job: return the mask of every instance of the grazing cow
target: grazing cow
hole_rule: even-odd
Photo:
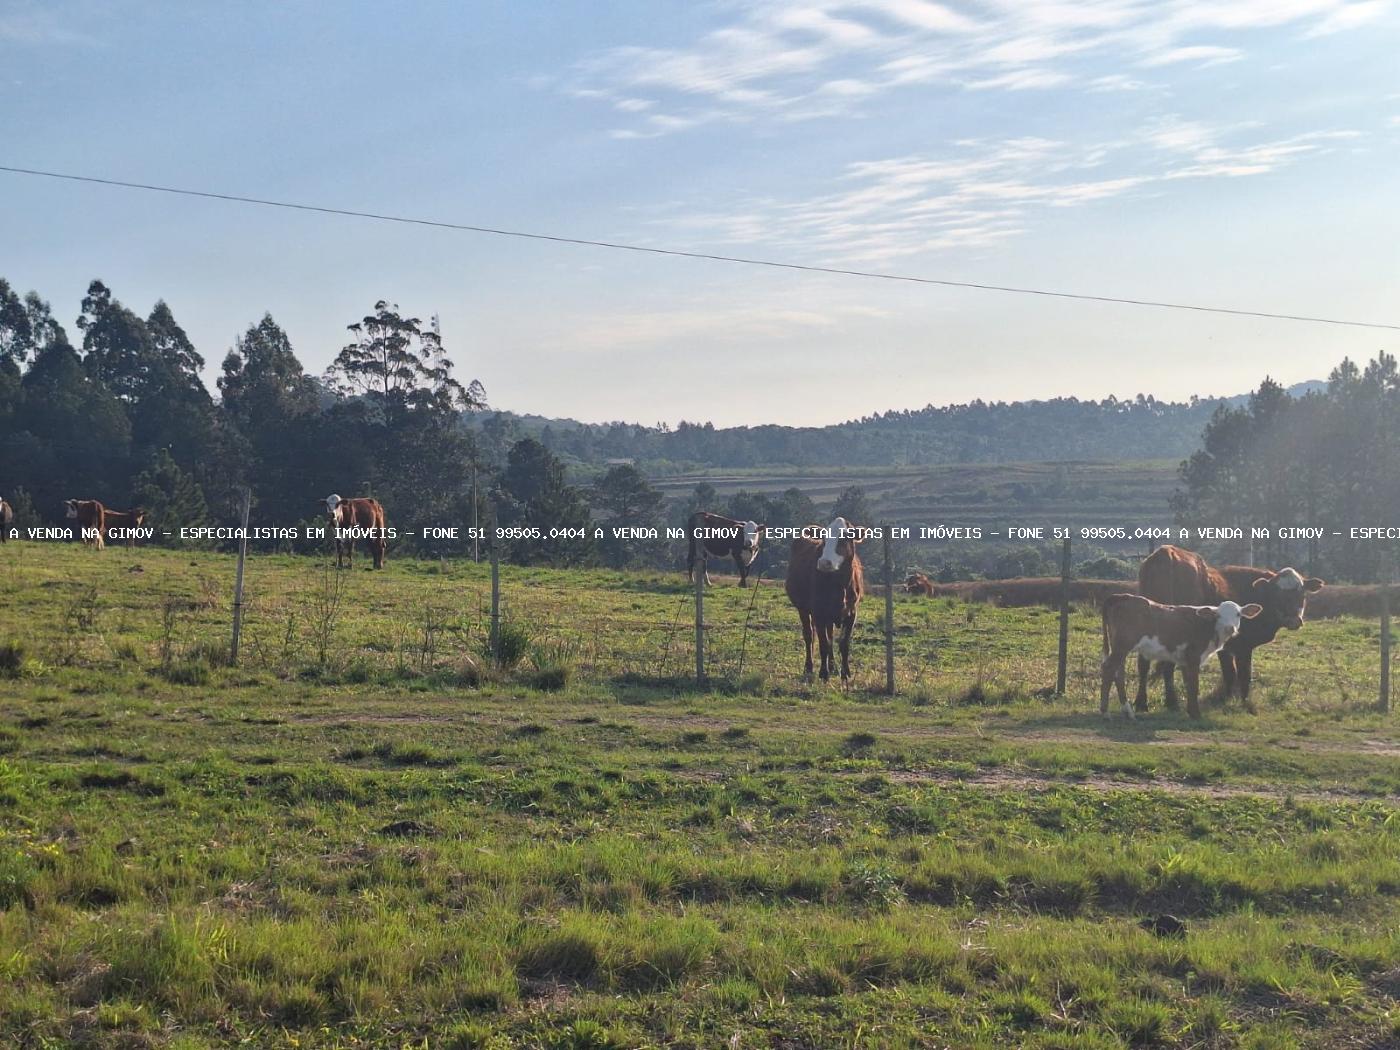
[[[738,569],[740,587],[746,587],[750,568],[756,557],[766,525],[748,521],[743,522],[704,511],[697,511],[689,520],[688,577],[693,583],[696,563],[701,563],[707,585],[711,583],[707,569],[708,556],[733,558]]]
[[[1222,693],[1225,697],[1238,696],[1251,713],[1255,708],[1249,699],[1253,650],[1273,640],[1281,628],[1296,630],[1303,625],[1307,596],[1325,586],[1321,579],[1304,577],[1291,567],[1277,571],[1242,566],[1210,567],[1199,554],[1166,544],[1142,561],[1139,572],[1139,592],[1146,597],[1165,604],[1218,604],[1229,600],[1242,605],[1253,601],[1262,605],[1263,613],[1243,624],[1239,632],[1218,652],[1222,675]],[[1139,680],[1136,702],[1138,711],[1146,710],[1150,661],[1141,655],[1138,662]],[[1171,663],[1161,666],[1169,708],[1177,704]]]
[[[95,500],[70,500],[65,501],[66,519],[75,521],[85,545],[91,545],[100,550],[105,548],[104,540],[106,511],[102,504]]]
[[[382,570],[387,546],[387,538],[385,513],[380,503],[372,498],[344,499],[333,493],[324,501],[333,528],[340,530],[368,530],[367,539],[372,555],[374,568]],[[343,533],[336,531],[337,568],[342,567],[342,556],[346,565],[353,566],[354,533],[348,532]]]
[[[127,548],[134,548],[136,544],[136,537],[133,530],[143,527],[147,514],[146,510],[139,508],[135,508],[128,511],[117,511],[110,509],[104,509],[104,530],[107,538],[111,539],[113,530],[118,529],[128,530],[125,534],[125,540]]]
[[[921,594],[927,596],[932,596],[934,592],[934,585],[927,575],[920,572],[910,572],[906,578],[905,585],[906,592],[912,594]]]
[[[1116,684],[1120,704],[1128,718],[1136,717],[1128,703],[1125,686],[1125,662],[1128,655],[1180,665],[1186,688],[1188,713],[1193,718],[1201,718],[1198,702],[1199,671],[1207,661],[1240,633],[1242,624],[1257,618],[1263,609],[1257,602],[1242,606],[1228,600],[1216,605],[1161,604],[1136,594],[1116,593],[1105,599],[1102,612],[1103,654],[1101,685],[1101,714],[1108,714],[1110,683]]]
[[[837,516],[825,530],[824,539],[797,537],[792,543],[785,585],[787,596],[797,611],[801,622],[806,656],[804,675],[810,677],[813,671],[812,642],[814,631],[820,646],[820,677],[826,681],[835,668],[834,642],[838,626],[842,680],[850,679],[849,646],[859,603],[863,594],[863,570],[856,546],[861,540],[856,535],[859,531]]]
[[[12,506],[2,497],[0,497],[0,542],[6,542],[8,537],[8,530],[12,526],[14,519],[14,514]]]

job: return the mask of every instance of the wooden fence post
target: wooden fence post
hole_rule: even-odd
[[[1381,713],[1388,713],[1390,706],[1390,601],[1391,570],[1388,560],[1383,572],[1380,596],[1380,674],[1378,708]]]
[[[1063,696],[1066,688],[1068,653],[1068,634],[1070,601],[1071,539],[1067,534],[1063,542],[1061,578],[1058,651],[1056,695]]]
[[[704,651],[704,590],[707,571],[707,559],[704,555],[703,544],[700,544],[701,555],[695,576],[695,673],[697,685],[703,685],[706,677]]]
[[[244,573],[247,549],[247,531],[249,522],[251,495],[251,489],[245,489],[242,505],[241,518],[242,529],[239,542],[233,602],[233,617],[230,658],[231,665],[237,665],[239,657],[244,586]]]
[[[885,692],[892,697],[895,693],[893,583],[893,573],[890,540],[890,527],[886,524],[883,536],[883,560],[885,591],[885,676],[886,680]]]
[[[491,601],[489,646],[493,665],[499,663],[500,592],[499,555],[499,545],[494,541],[490,546]]]

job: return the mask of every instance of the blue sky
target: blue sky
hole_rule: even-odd
[[[1382,0],[1137,0],[947,3],[912,0],[498,4],[239,4],[0,0],[0,163],[482,225],[956,279],[1397,323],[1400,280],[1400,5]],[[285,326],[308,369],[320,372],[345,340],[344,326],[385,297],[424,318],[436,312],[463,379],[480,378],[494,406],[592,420],[824,423],[887,409],[981,399],[1239,393],[1268,373],[1287,383],[1323,376],[1338,360],[1400,349],[1400,333],[1095,305],[753,269],[279,211],[0,174],[0,273],[21,289],[37,288],[69,323],[92,276],[141,313],[163,296],[210,363],[209,381],[236,335],[267,311]]]

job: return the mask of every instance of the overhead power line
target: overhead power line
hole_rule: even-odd
[[[1400,330],[1400,324],[1365,321],[1072,292],[797,263],[532,232],[253,197],[35,169],[0,165],[1,172],[300,211],[532,240],[795,271],[1092,302],[1375,329]]]

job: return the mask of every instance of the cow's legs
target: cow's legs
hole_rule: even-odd
[[[828,681],[834,668],[835,662],[833,642],[835,622],[822,622],[817,625],[817,633],[820,652],[820,676],[823,681]]]
[[[1151,661],[1140,654],[1137,659],[1138,677],[1138,686],[1135,704],[1137,711],[1146,712],[1148,707],[1148,681],[1151,670]]]
[[[1221,663],[1221,699],[1226,700],[1235,695],[1239,680],[1239,666],[1235,661],[1235,654],[1227,647],[1216,653]]]
[[[854,616],[847,618],[843,624],[839,642],[841,658],[841,673],[843,682],[850,679],[849,654],[850,642],[854,624]]]
[[[1101,666],[1101,693],[1100,712],[1103,717],[1107,717],[1111,684],[1117,677],[1117,673],[1114,667],[1114,663],[1119,657],[1111,652],[1104,656]]]
[[[373,558],[374,568],[378,569],[382,569],[384,565],[384,559],[387,547],[387,541],[382,538],[371,541],[371,547]]]
[[[1188,713],[1191,718],[1199,720],[1201,716],[1198,698],[1200,667],[1194,660],[1189,660],[1182,665],[1182,675],[1186,691]]]
[[[813,659],[812,655],[813,637],[813,625],[810,613],[803,611],[799,611],[805,649],[805,657],[804,678],[809,679],[813,676]]]
[[[1168,709],[1176,710],[1180,707],[1174,680],[1175,667],[1173,663],[1164,661],[1159,664],[1165,687],[1165,704]]]
[[[742,560],[736,557],[736,564],[738,572],[740,587],[747,587],[747,579],[749,571],[749,565],[745,564]]]
[[[1236,670],[1236,688],[1246,710],[1252,714],[1257,713],[1256,706],[1250,698],[1250,694],[1252,671],[1252,650],[1241,649],[1235,656]]]

